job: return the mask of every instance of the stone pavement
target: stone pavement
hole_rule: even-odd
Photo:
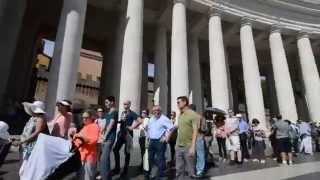
[[[256,163],[250,161],[241,165],[229,166],[227,163],[217,162],[215,167],[212,167],[208,170],[207,175],[204,179],[217,180],[258,180],[256,179],[267,180],[271,179],[274,180],[306,180],[304,179],[313,180],[319,180],[320,176],[320,154],[318,153],[313,156],[309,156],[301,155],[297,158],[295,158],[295,164],[292,166],[281,166],[271,159],[267,159],[266,164],[262,164]],[[19,170],[19,158],[17,152],[11,152],[6,159],[5,164],[1,167],[0,172],[0,180],[19,180],[18,172]],[[130,167],[129,179],[138,180],[143,179],[143,176],[138,172],[140,172],[138,167]],[[168,169],[168,179],[174,179],[174,169]],[[70,180],[75,178],[70,177],[65,180]],[[117,175],[114,179],[120,179]]]

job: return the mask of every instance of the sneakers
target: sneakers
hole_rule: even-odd
[[[261,165],[262,164],[265,164],[267,162],[264,160],[260,160]]]
[[[293,162],[291,161],[289,161],[289,165],[293,165]]]
[[[254,162],[258,162],[260,160],[256,159],[251,160]]]
[[[244,158],[243,161],[244,162],[248,162],[248,159]]]
[[[195,179],[200,179],[204,177],[204,174],[202,173],[198,173],[195,175],[190,176]]]

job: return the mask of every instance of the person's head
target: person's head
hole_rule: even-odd
[[[147,109],[145,109],[141,111],[141,117],[143,118],[147,118],[149,115],[149,110]]]
[[[234,111],[232,109],[228,109],[228,115],[229,117],[233,117],[234,115]]]
[[[85,125],[86,125],[90,124],[94,122],[95,112],[92,110],[85,110],[82,115],[83,123]]]
[[[126,99],[123,103],[123,107],[125,111],[130,110],[131,105],[131,101],[127,100]]]
[[[276,116],[277,120],[282,120],[282,114],[281,116],[280,114]]]
[[[224,122],[225,118],[225,116],[221,115],[216,115],[214,119],[217,123],[219,123]]]
[[[243,114],[238,113],[237,115],[236,113],[236,119],[237,117],[240,122],[242,121],[245,121],[242,115]]]
[[[195,104],[190,104],[189,107],[191,109],[194,111],[197,111],[197,108]]]
[[[174,111],[173,110],[170,114],[170,119],[175,119],[176,117],[176,112]]]
[[[255,117],[252,121],[252,125],[255,127],[257,127],[260,123],[261,122],[257,119]]]
[[[102,108],[98,108],[97,111],[98,118],[103,118],[104,114],[104,110]]]
[[[71,107],[72,103],[70,101],[66,100],[61,100],[63,101],[58,101],[56,104],[58,110],[61,114],[65,114],[69,112],[71,112]]]
[[[182,110],[189,106],[189,102],[188,97],[184,96],[181,96],[177,98],[177,104],[179,109]]]
[[[105,107],[108,109],[110,109],[115,106],[115,97],[113,96],[108,96],[105,101]]]
[[[161,108],[159,105],[155,105],[152,110],[154,116],[158,118],[160,117],[162,113]]]

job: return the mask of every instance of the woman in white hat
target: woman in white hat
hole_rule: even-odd
[[[31,103],[26,102],[22,103],[27,114],[31,116],[29,120],[26,124],[21,135],[20,141],[14,142],[15,145],[21,145],[22,155],[22,157],[24,161],[28,159],[31,153],[36,142],[37,138],[40,133],[43,133],[48,134],[49,132],[46,120],[45,119],[44,103],[40,101],[33,101],[35,102]]]
[[[62,100],[57,102],[58,113],[53,121],[54,125],[52,130],[51,135],[58,137],[65,138],[63,139],[68,139],[68,132],[70,128],[72,119],[71,106],[72,105],[70,101],[66,100]]]

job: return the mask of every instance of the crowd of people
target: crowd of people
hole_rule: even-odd
[[[271,120],[271,130],[260,124],[259,119],[248,120],[244,112],[237,114],[231,109],[224,111],[197,112],[196,106],[189,103],[188,97],[182,96],[177,98],[177,106],[180,112],[171,112],[168,118],[159,105],[154,105],[150,115],[148,109],[143,109],[140,115],[131,110],[131,101],[127,100],[123,102],[123,111],[119,112],[116,107],[117,103],[115,97],[111,96],[105,99],[105,106],[92,110],[85,110],[82,114],[82,124],[79,128],[73,123],[72,102],[65,100],[57,102],[57,114],[51,122],[53,126],[51,132],[46,117],[45,106],[43,102],[23,103],[25,111],[31,116],[25,126],[19,140],[13,140],[12,144],[21,147],[22,169],[29,157],[40,133],[46,134],[72,141],[79,149],[82,167],[77,171],[77,179],[92,180],[96,179],[111,180],[113,176],[120,174],[122,178],[127,179],[133,145],[134,134],[133,130],[137,130],[141,155],[141,171],[146,179],[154,178],[161,179],[165,177],[167,166],[173,167],[176,172],[176,179],[203,178],[210,163],[217,163],[214,157],[217,148],[219,157],[218,163],[227,163],[240,166],[251,159],[254,162],[266,164],[266,149],[270,141],[273,152],[272,157],[283,165],[293,165],[292,157],[302,153],[312,155],[315,150],[320,151],[320,128],[313,122],[299,120],[295,122],[283,119],[280,115]],[[121,149],[124,145],[123,155],[125,160],[123,170],[120,166]],[[111,168],[111,156],[112,152],[114,156],[114,169]],[[170,148],[170,158],[166,156],[166,147]],[[1,133],[6,135],[5,139],[9,139],[8,134],[1,128]],[[157,173],[153,176],[152,169],[157,165]],[[0,126],[9,129],[2,121]]]

